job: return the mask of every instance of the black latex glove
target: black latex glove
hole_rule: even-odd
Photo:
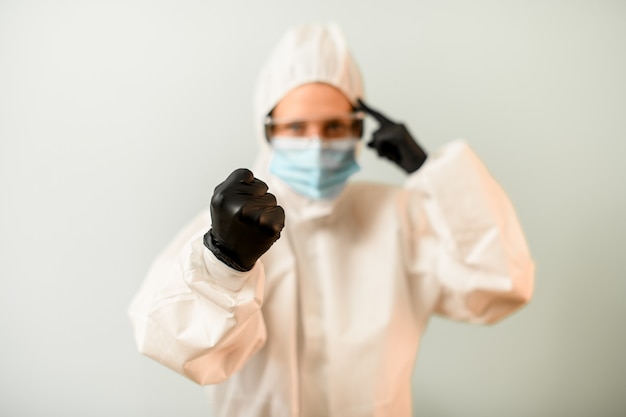
[[[227,179],[216,187],[211,202],[210,208],[212,219],[212,228],[204,235],[204,245],[214,253],[216,257],[229,266],[240,271],[248,271],[253,267],[257,259],[270,248],[273,243],[280,237],[280,233],[284,226],[285,215],[282,207],[278,206],[275,196],[267,192],[268,188],[264,182],[254,177],[253,173],[247,169],[237,169],[230,174]]]
[[[375,118],[379,124],[379,128],[373,133],[372,138],[367,144],[367,146],[376,150],[378,155],[386,158],[394,162],[409,174],[420,168],[427,158],[427,154],[417,143],[407,129],[403,124],[394,122],[379,112],[371,108],[359,99],[358,101],[359,109]]]

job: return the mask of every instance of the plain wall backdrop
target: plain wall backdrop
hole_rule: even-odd
[[[430,152],[454,138],[465,137],[503,186],[516,207],[537,266],[535,297],[529,306],[497,325],[484,327],[433,318],[425,335],[414,373],[414,415],[434,417],[626,416],[626,284],[624,264],[626,241],[626,2],[622,1],[302,0],[229,1],[167,0],[71,1],[0,0],[0,416],[210,416],[204,389],[137,353],[126,310],[153,258],[195,213],[207,206],[214,187],[235,167],[250,166],[256,151],[252,113],[252,96],[258,68],[287,27],[307,21],[336,21],[342,26],[363,73],[369,104],[406,123]],[[404,177],[398,169],[364,149],[361,177],[399,184]]]

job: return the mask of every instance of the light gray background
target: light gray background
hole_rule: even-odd
[[[0,416],[208,416],[204,389],[137,353],[125,311],[154,256],[192,215],[207,205],[214,186],[235,167],[250,165],[256,150],[253,135],[251,100],[257,69],[287,26],[305,21],[334,20],[342,25],[363,71],[369,103],[408,125],[430,151],[457,137],[466,138],[508,192],[517,209],[537,265],[536,297],[528,307],[496,326],[482,327],[433,319],[425,335],[414,378],[415,415],[434,417],[626,416],[625,254],[626,168],[626,1],[334,1],[222,1],[176,0],[63,1],[0,0]],[[403,179],[399,170],[365,152],[361,176],[398,184]]]

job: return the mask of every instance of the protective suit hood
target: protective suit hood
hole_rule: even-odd
[[[281,195],[283,191],[288,192],[288,198],[293,201],[304,200],[310,205],[311,201],[292,192],[279,180],[269,173],[270,151],[264,132],[264,119],[270,112],[289,91],[304,84],[316,82],[326,83],[338,89],[355,105],[357,98],[363,98],[363,86],[360,72],[348,49],[347,42],[340,28],[333,22],[323,24],[306,24],[297,26],[287,31],[274,48],[261,70],[258,78],[254,102],[254,119],[260,151],[252,170],[257,177],[270,182],[270,188],[278,189]],[[322,206],[330,206],[324,202],[318,203]]]
[[[301,85],[314,82],[322,82],[338,88],[355,105],[356,99],[363,97],[363,88],[360,72],[348,49],[346,40],[340,28],[335,23],[328,24],[308,24],[297,26],[286,32],[274,48],[261,70],[257,83],[255,98],[255,117],[257,125],[262,128],[264,118],[288,92]]]

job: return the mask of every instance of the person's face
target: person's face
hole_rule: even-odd
[[[360,136],[360,122],[355,116],[351,103],[340,90],[327,84],[321,83],[310,83],[298,87],[292,90],[277,104],[272,113],[268,133],[270,137],[275,136],[305,138],[317,137],[329,140]]]

